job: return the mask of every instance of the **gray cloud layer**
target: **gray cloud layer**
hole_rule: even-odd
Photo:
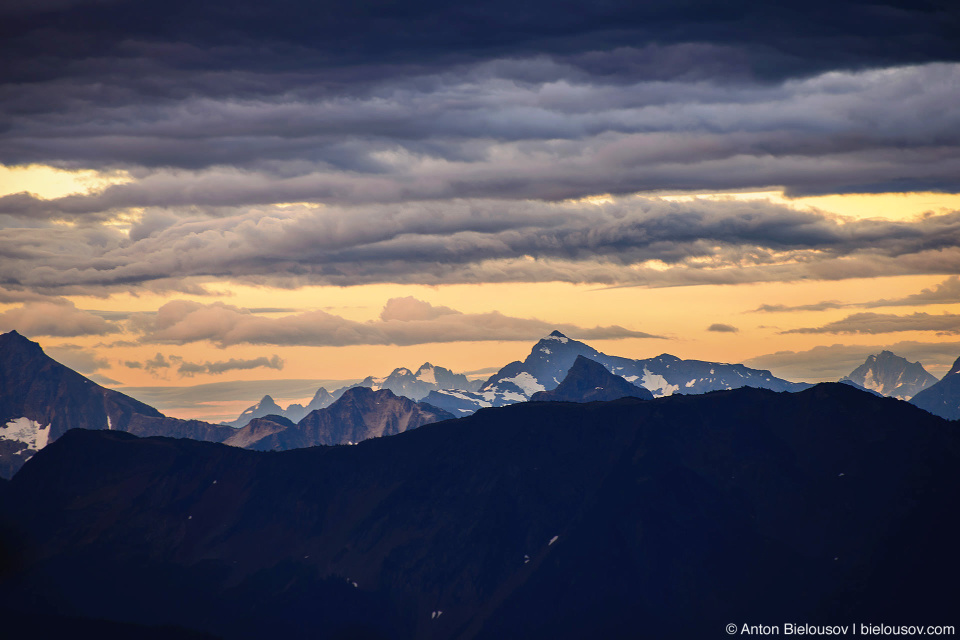
[[[783,186],[796,193],[960,189],[960,115],[953,107],[960,64],[941,64],[857,72],[837,72],[775,84],[717,83],[702,79],[646,80],[625,84],[587,76],[550,58],[493,61],[417,78],[386,79],[359,94],[332,94],[299,85],[270,96],[218,98],[199,94],[133,104],[102,103],[96,91],[70,86],[57,88],[59,99],[77,106],[54,114],[10,108],[10,126],[0,133],[0,162],[11,163],[45,162],[70,165],[133,168],[134,181],[85,196],[77,195],[45,201],[24,193],[0,197],[0,215],[101,219],[128,207],[200,207],[208,210],[302,201],[349,204],[478,198],[559,200],[595,194],[670,189],[739,189]],[[0,104],[27,100],[21,93],[44,89],[17,86]]]
[[[0,286],[59,294],[82,293],[95,294],[140,287],[201,292],[203,278],[224,278],[281,287],[321,284],[344,286],[370,283],[579,282],[654,286],[859,277],[927,273],[954,273],[960,270],[960,212],[930,215],[914,221],[844,220],[817,211],[800,211],[763,201],[717,201],[671,202],[656,198],[624,197],[603,205],[526,201],[464,200],[355,207],[265,207],[251,212],[215,218],[197,215],[152,228],[132,239],[114,228],[95,226],[7,229],[0,243]]]

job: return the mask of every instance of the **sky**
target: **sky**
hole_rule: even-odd
[[[315,389],[428,362],[481,378],[526,355],[534,342],[556,328],[609,354],[640,358],[658,355],[747,364],[796,381],[835,380],[886,348],[941,376],[960,353],[960,6],[953,2],[711,2],[683,0],[385,2],[361,1],[5,0],[0,10],[0,331],[18,330],[66,365],[180,418],[231,419],[266,392],[283,404],[311,397]]]

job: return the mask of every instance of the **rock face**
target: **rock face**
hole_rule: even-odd
[[[15,331],[0,335],[0,453],[0,477],[10,477],[36,452],[73,428],[127,431],[139,435],[167,435],[221,441],[231,433],[230,429],[196,421],[185,421],[165,417],[154,408],[116,391],[104,388],[47,356],[38,344],[27,339]]]
[[[453,418],[448,412],[399,396],[386,389],[375,391],[366,387],[355,387],[346,390],[335,403],[326,408],[313,411],[295,425],[289,424],[280,428],[280,419],[274,419],[272,423],[264,419],[252,422],[225,443],[258,450],[284,450],[322,445],[353,444],[372,438],[398,434],[430,423]]]
[[[655,398],[676,394],[697,394],[746,386],[781,391],[799,391],[811,385],[795,383],[777,378],[769,371],[752,369],[741,364],[729,364],[681,359],[666,353],[653,358],[636,360],[604,354],[581,342],[570,339],[556,330],[536,344],[524,360],[510,363],[488,379],[477,392],[443,390],[431,392],[424,401],[458,415],[466,415],[483,407],[496,407],[529,400],[536,392],[554,390],[580,355],[601,364],[610,372],[650,391]]]
[[[840,382],[852,383],[859,387],[903,400],[908,400],[921,391],[936,383],[937,379],[926,371],[919,362],[911,362],[889,351],[884,350],[878,355],[870,355],[866,361],[847,376],[841,379]]]
[[[951,420],[960,420],[960,357],[954,363],[948,373],[939,381],[914,396],[909,402],[935,415]]]
[[[611,373],[602,365],[583,356],[578,356],[562,382],[554,390],[537,392],[531,397],[531,401],[553,401],[576,402],[610,401],[625,397],[653,400],[653,394],[647,389],[631,384],[622,378]]]
[[[652,637],[671,640],[718,637],[727,623],[802,621],[823,625],[875,620],[898,625],[956,617],[955,577],[960,569],[952,506],[960,502],[960,431],[952,424],[905,403],[834,383],[791,394],[749,388],[644,401],[627,398],[608,403],[524,403],[347,447],[321,447],[269,454],[189,440],[139,439],[125,433],[72,431],[37,454],[11,482],[0,484],[0,532],[8,532],[3,548],[20,563],[0,581],[3,630],[62,611],[81,619],[187,627],[229,640],[253,638],[540,639]]]

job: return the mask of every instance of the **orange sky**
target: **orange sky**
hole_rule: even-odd
[[[303,311],[321,310],[362,324],[374,321],[389,298],[410,297],[471,315],[497,311],[507,316],[589,327],[615,325],[664,337],[588,341],[605,353],[640,358],[667,352],[685,358],[739,362],[782,351],[802,352],[823,345],[880,346],[902,342],[951,342],[954,337],[923,331],[900,332],[894,335],[830,334],[786,334],[781,332],[840,320],[851,313],[851,308],[812,311],[757,313],[759,305],[807,305],[829,300],[850,304],[905,297],[943,282],[948,274],[841,279],[835,280],[665,287],[614,287],[561,283],[507,283],[503,284],[310,286],[288,289],[255,286],[211,277],[201,282],[216,295],[162,294],[140,291],[106,297],[66,296],[79,310],[122,313],[154,312],[173,298],[209,304],[215,299],[245,309],[269,309],[258,314],[266,318],[279,318]],[[100,357],[105,365],[96,372],[114,381],[113,387],[183,386],[246,380],[314,379],[346,380],[385,374],[397,366],[416,367],[426,360],[459,372],[495,368],[526,355],[533,341],[428,343],[411,346],[372,345],[325,347],[240,344],[222,349],[205,340],[182,345],[142,344],[135,332],[125,331],[103,336],[35,337],[45,347],[79,347]],[[854,195],[786,199],[777,191],[707,194],[659,194],[672,201],[739,199],[765,199],[799,209],[813,208],[851,219],[911,220],[924,213],[960,209],[960,196],[929,193]],[[27,190],[46,198],[88,192],[127,178],[122,174],[102,175],[89,171],[71,173],[46,167],[0,168],[0,195]],[[159,353],[197,363],[279,356],[284,362],[282,369],[258,368],[184,377],[171,368],[149,371],[124,364],[145,362]],[[221,401],[214,397],[206,411],[167,409],[173,416],[217,419],[236,414],[250,403],[246,400]],[[897,307],[896,313],[960,313],[960,301],[931,307]],[[953,359],[947,355],[930,356],[922,363],[935,375],[942,375]],[[795,380],[816,380],[786,367],[773,373]],[[737,328],[736,332],[708,331],[715,322]],[[303,396],[278,397],[281,403],[304,400]],[[0,313],[19,307],[19,303],[0,304]],[[124,216],[116,216],[111,224],[124,225]],[[137,210],[125,212],[128,218],[137,218]],[[600,196],[589,200],[601,203],[607,198]]]

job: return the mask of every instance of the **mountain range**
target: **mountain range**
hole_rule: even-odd
[[[909,402],[934,414],[950,420],[960,420],[960,358],[958,358],[944,377],[939,381],[916,394]]]
[[[431,405],[442,408],[455,415],[467,415],[483,407],[497,407],[529,400],[536,392],[554,390],[580,355],[604,366],[608,371],[650,391],[654,397],[664,397],[675,393],[696,394],[745,386],[782,391],[797,391],[811,386],[804,383],[795,383],[777,378],[769,371],[752,369],[740,364],[730,364],[681,359],[668,354],[646,359],[633,359],[606,355],[583,343],[569,338],[558,331],[554,332],[536,343],[530,353],[524,360],[509,363],[492,376],[475,392],[456,390],[431,391],[424,400]]]
[[[306,406],[294,403],[284,409],[277,404],[271,396],[265,395],[259,402],[244,410],[236,420],[223,423],[238,428],[246,426],[252,419],[272,415],[282,416],[297,423],[313,410],[327,408],[349,389],[357,386],[377,390],[388,390],[399,396],[403,396],[419,402],[431,391],[443,389],[460,389],[468,391],[476,390],[480,385],[481,381],[470,381],[464,374],[456,374],[448,369],[425,362],[415,373],[404,367],[395,368],[386,378],[368,377],[356,384],[342,387],[331,392],[322,387],[318,389],[313,398]]]
[[[386,389],[376,391],[362,387],[344,389],[336,401],[320,409],[312,410],[296,424],[284,417],[265,413],[241,429],[194,420],[183,420],[165,416],[154,408],[119,392],[104,388],[47,356],[38,344],[14,331],[0,335],[0,436],[0,478],[10,478],[36,453],[71,429],[116,430],[143,436],[157,435],[213,442],[224,442],[233,446],[272,449],[346,443],[396,433],[453,416],[443,411],[396,395]]]
[[[955,425],[896,399],[876,397],[847,385],[828,382],[793,394],[749,387],[703,394],[587,403],[533,402],[495,409],[350,446],[259,452],[184,439],[142,438],[114,431],[70,431],[35,455],[11,481],[0,485],[0,613],[10,637],[60,615],[65,627],[179,628],[176,637],[205,633],[227,640],[253,638],[538,639],[651,637],[673,639],[718,637],[728,624],[953,624],[957,613],[953,580],[960,569],[960,547],[956,546],[952,510],[960,498],[960,434]]]

